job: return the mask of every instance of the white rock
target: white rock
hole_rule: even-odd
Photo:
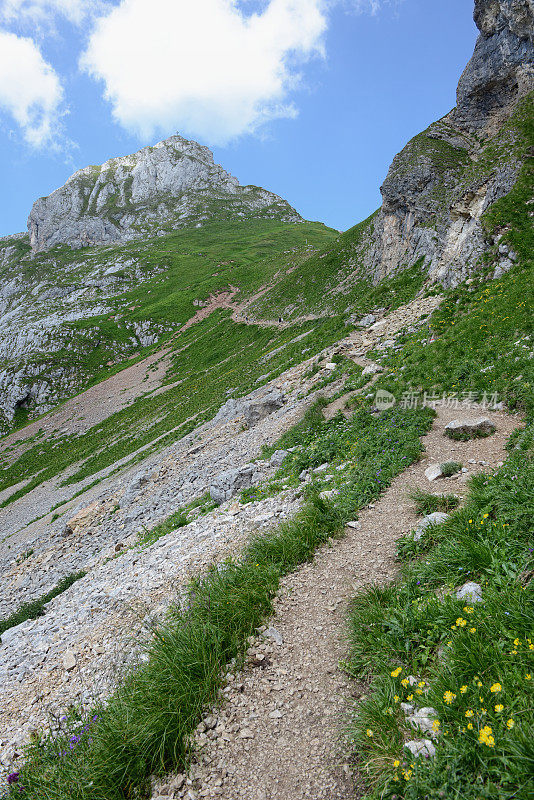
[[[430,482],[431,482],[443,476],[442,470],[440,464],[434,464],[430,466],[425,470],[425,475]]]
[[[427,739],[423,740],[412,740],[405,743],[404,747],[409,750],[414,757],[422,756],[426,758],[430,758],[436,755],[436,749],[431,740]]]
[[[362,374],[364,376],[370,375],[374,375],[380,373],[384,371],[384,369],[380,364],[372,363],[363,369]]]
[[[474,420],[456,419],[447,424],[445,428],[445,434],[452,437],[465,435],[471,437],[479,435],[485,436],[495,432],[496,427],[492,421],[486,417],[481,417]]]
[[[412,727],[420,729],[421,731],[429,734],[434,737],[439,734],[433,729],[433,724],[438,718],[436,710],[431,707],[425,707],[420,709],[416,709],[413,714],[407,717],[407,721]]]
[[[435,512],[426,516],[425,516],[418,526],[414,535],[414,541],[420,541],[427,529],[432,526],[441,524],[451,517],[449,514],[442,512]]]
[[[472,602],[474,603],[482,601],[482,589],[481,585],[475,582],[466,582],[456,593],[456,599]]]
[[[283,643],[283,637],[281,633],[275,628],[270,626],[263,632],[263,636],[270,639],[276,643],[280,647]]]
[[[68,671],[73,670],[77,663],[76,655],[70,650],[68,650],[64,653],[62,661],[64,669]]]

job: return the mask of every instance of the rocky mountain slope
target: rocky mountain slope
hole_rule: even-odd
[[[65,190],[65,242],[50,247],[38,221],[33,249],[27,235],[0,239],[0,399],[12,430],[0,439],[0,701],[0,768],[7,798],[121,800],[126,797],[300,800],[358,795],[422,797],[529,797],[526,723],[532,719],[530,648],[509,657],[530,636],[532,445],[534,339],[532,329],[533,222],[532,1],[477,0],[474,15],[481,32],[473,58],[461,79],[457,108],[414,140],[396,157],[383,188],[384,207],[344,235],[294,218],[286,206],[246,206],[238,187],[206,158],[187,175],[198,175],[188,227],[182,227],[164,201],[162,216],[126,203],[133,186],[124,163],[117,178],[94,176],[82,217],[70,216],[70,200],[84,193],[83,181]],[[350,598],[369,583],[368,617],[355,621],[351,645],[378,662],[378,681],[369,695],[370,660],[359,670],[343,636]],[[440,528],[418,520],[408,493],[416,485],[425,502],[460,509]],[[128,239],[87,246],[83,225],[97,218],[95,234],[105,236],[116,212]],[[458,440],[444,436],[446,424],[465,416],[487,438]],[[395,572],[394,540],[401,536],[396,557],[415,558],[413,580],[382,586]],[[476,610],[460,598],[466,579],[478,581]],[[352,702],[358,702],[350,743],[341,738]],[[407,721],[425,701],[424,729]],[[197,228],[196,201],[212,216]],[[151,192],[159,192],[157,174],[147,179]],[[157,236],[136,238],[145,224]],[[106,204],[107,185],[120,206]],[[346,537],[321,549],[330,534]],[[267,625],[273,598],[278,617]],[[173,672],[183,654],[185,673]],[[490,416],[480,429],[472,418]],[[468,735],[467,717],[479,726]]]
[[[176,135],[128,156],[111,159],[100,166],[89,166],[73,174],[64,186],[34,203],[28,221],[31,246],[36,253],[64,243],[74,248],[92,245],[127,241],[135,238],[151,236],[217,219],[248,218],[275,219],[294,223],[303,221],[300,216],[286,201],[270,192],[255,186],[241,186],[238,181],[214,161],[212,152],[208,148]]]
[[[165,342],[214,292],[228,290],[230,277],[242,300],[249,296],[248,316],[267,320],[343,316],[348,321],[374,303],[381,307],[379,286],[389,281],[391,295],[410,284],[412,291],[430,282],[452,287],[491,261],[495,277],[510,269],[518,255],[501,239],[502,230],[491,237],[484,222],[493,205],[510,192],[530,152],[534,74],[532,2],[525,0],[476,0],[475,20],[481,32],[474,53],[459,82],[457,107],[412,140],[394,160],[382,187],[382,209],[332,243],[332,231],[310,227],[285,201],[258,187],[244,187],[215,163],[209,149],[176,136],[138,153],[79,171],[62,188],[35,203],[29,218],[30,237],[9,237],[0,241],[0,428],[6,430],[45,410],[146,352],[146,347]],[[236,257],[234,232],[241,224],[245,243],[252,220],[266,234],[254,254],[257,280],[251,284],[249,266]],[[173,296],[177,313],[170,313],[170,303],[154,312],[153,294]],[[203,242],[216,240],[213,225],[231,226],[218,229],[220,253],[213,246],[205,259]],[[146,285],[143,295],[131,290],[140,281]],[[279,231],[274,243],[267,230]],[[206,284],[208,269],[214,280]],[[183,267],[175,269],[179,257]]]

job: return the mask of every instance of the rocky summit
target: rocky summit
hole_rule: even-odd
[[[177,136],[134,154],[79,171],[54,193],[34,203],[28,233],[0,238],[0,796],[4,800],[202,800],[351,800],[360,798],[531,800],[534,793],[529,745],[534,719],[532,499],[534,495],[534,340],[532,329],[534,254],[534,8],[532,0],[476,0],[473,16],[480,31],[473,56],[459,80],[457,106],[410,141],[394,159],[382,186],[382,206],[345,233],[303,219],[285,201],[261,188],[238,185],[206,148]]]
[[[257,186],[241,186],[236,178],[214,162],[213,155],[209,148],[175,135],[153,146],[146,147],[132,155],[112,159],[99,166],[90,166],[76,172],[61,188],[35,202],[28,220],[31,247],[36,253],[64,243],[74,248],[92,245],[125,241],[144,236],[152,236],[219,218],[241,219],[250,217],[300,222],[301,217],[285,200]]]

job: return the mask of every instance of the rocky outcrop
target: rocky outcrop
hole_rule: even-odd
[[[510,191],[514,184],[525,154],[515,148],[514,129],[504,131],[503,124],[534,88],[534,3],[530,0],[476,0],[474,18],[480,32],[473,56],[460,79],[457,95],[457,106],[446,116],[415,137],[395,158],[381,189],[383,200],[382,209],[367,222],[367,229],[355,251],[353,262],[376,281],[419,262],[424,264],[432,279],[446,286],[454,285],[467,277],[488,246],[481,223],[482,216],[491,205]]]
[[[530,0],[475,0],[474,20],[480,32],[473,56],[460,79],[457,94],[457,107],[453,113],[453,120],[460,127],[472,131],[482,131],[489,125],[497,125],[507,117],[519,98],[532,90],[534,75],[534,3]]]
[[[61,188],[35,202],[28,220],[31,245],[34,251],[44,251],[60,243],[75,247],[124,241],[143,236],[152,236],[188,226],[199,225],[208,220],[254,217],[300,222],[302,218],[287,202],[270,192],[256,186],[240,186],[239,181],[214,162],[212,151],[205,147],[176,135],[151,147],[146,147],[130,156],[111,159],[100,166],[90,166],[76,172]]]

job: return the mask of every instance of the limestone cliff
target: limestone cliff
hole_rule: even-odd
[[[270,192],[256,186],[240,186],[239,181],[214,162],[213,154],[208,148],[175,135],[151,147],[145,147],[133,155],[112,159],[99,166],[90,166],[78,171],[60,188],[47,197],[41,198],[34,203],[27,223],[33,251],[46,250],[58,244],[66,244],[72,247],[117,242],[169,232],[177,228],[190,227],[214,219],[237,219],[250,217],[282,220],[286,222],[301,222],[301,217],[287,202]]]
[[[473,56],[459,80],[456,108],[413,139],[395,158],[381,189],[383,200],[382,209],[369,222],[367,233],[354,252],[353,264],[363,266],[363,272],[377,281],[424,258],[430,277],[447,285],[454,285],[466,277],[485,249],[484,232],[479,221],[487,208],[512,188],[526,152],[515,147],[514,126],[506,123],[522,104],[527,115],[534,83],[534,3],[530,0],[475,0],[474,19],[480,31]]]

